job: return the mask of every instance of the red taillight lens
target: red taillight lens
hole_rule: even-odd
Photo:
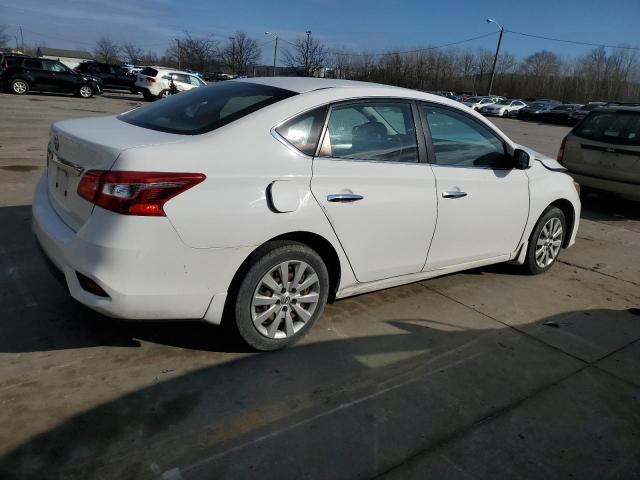
[[[156,81],[156,79],[151,77],[148,77],[147,79],[148,83],[155,83]]]
[[[207,177],[200,173],[144,172],[120,171],[108,171],[90,170],[83,177],[79,183],[77,191],[80,196],[91,202],[104,208],[121,214],[147,216],[166,216],[162,206],[170,199],[203,181]]]
[[[564,137],[561,143],[557,156],[557,161],[560,163],[562,163],[567,137]]]

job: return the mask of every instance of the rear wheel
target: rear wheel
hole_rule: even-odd
[[[170,91],[167,89],[163,89],[158,95],[158,97],[159,99],[164,98],[170,95]]]
[[[28,84],[25,80],[21,79],[15,79],[11,81],[10,85],[10,89],[12,93],[19,95],[23,95],[29,92],[29,86]]]
[[[83,98],[89,98],[93,96],[93,88],[88,85],[84,85],[80,87],[78,91],[78,95]]]
[[[143,96],[146,101],[153,101],[157,98],[147,90],[143,90]]]
[[[276,241],[267,243],[256,255],[254,263],[249,267],[240,284],[235,299],[235,326],[242,339],[255,349],[265,351],[280,349],[295,342],[305,335],[322,313],[326,304],[329,287],[328,271],[320,256],[308,246],[297,242]]]
[[[550,269],[557,259],[563,244],[566,232],[566,220],[562,211],[556,207],[548,207],[538,221],[534,228],[529,241],[526,259],[524,266],[527,272],[531,274],[540,274]]]

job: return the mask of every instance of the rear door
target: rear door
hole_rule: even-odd
[[[35,83],[31,87],[36,90],[40,89],[50,91],[56,91],[57,89],[50,71],[45,70],[42,60],[36,59],[25,59],[22,65],[24,72],[32,77]]]
[[[346,253],[358,281],[366,282],[418,272],[422,269],[435,226],[437,210],[435,192],[435,180],[429,164],[425,162],[424,135],[417,135],[416,129],[419,119],[415,105],[411,102],[392,100],[367,100],[359,102],[335,104],[331,107],[319,151],[313,162],[312,193],[323,209]]]
[[[575,128],[566,144],[563,159],[563,163],[570,171],[587,176],[602,178],[627,183],[640,184],[640,112],[626,111],[598,111],[592,113],[581,123]]]
[[[421,108],[429,139],[430,158],[434,159],[433,171],[437,182],[438,222],[424,270],[435,270],[510,255],[517,249],[525,227],[529,209],[529,193],[528,178],[525,171],[511,168],[512,162],[504,141],[498,134],[472,116],[453,108],[424,103]]]

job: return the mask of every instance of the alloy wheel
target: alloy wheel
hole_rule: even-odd
[[[24,81],[20,80],[13,82],[13,91],[17,94],[23,94],[27,92],[28,86]]]
[[[562,224],[559,218],[553,217],[547,221],[540,232],[536,243],[535,260],[538,267],[542,268],[546,268],[554,262],[558,255],[563,241],[563,229]]]
[[[251,304],[251,316],[254,325],[260,334],[271,339],[280,339],[292,336],[305,326],[312,317],[320,299],[320,283],[317,273],[310,265],[302,261],[294,260],[283,262],[270,269],[262,278],[255,289]]]
[[[91,87],[85,85],[80,88],[80,95],[84,98],[88,98],[92,95],[92,91]]]

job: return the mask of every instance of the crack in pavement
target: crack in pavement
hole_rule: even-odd
[[[573,263],[565,261],[566,260],[557,259],[557,262],[563,264],[595,273],[599,274],[606,277],[625,282],[630,284],[636,286],[640,287],[640,283],[635,282],[630,280],[623,279],[610,274],[608,274],[592,267],[587,267]]]

